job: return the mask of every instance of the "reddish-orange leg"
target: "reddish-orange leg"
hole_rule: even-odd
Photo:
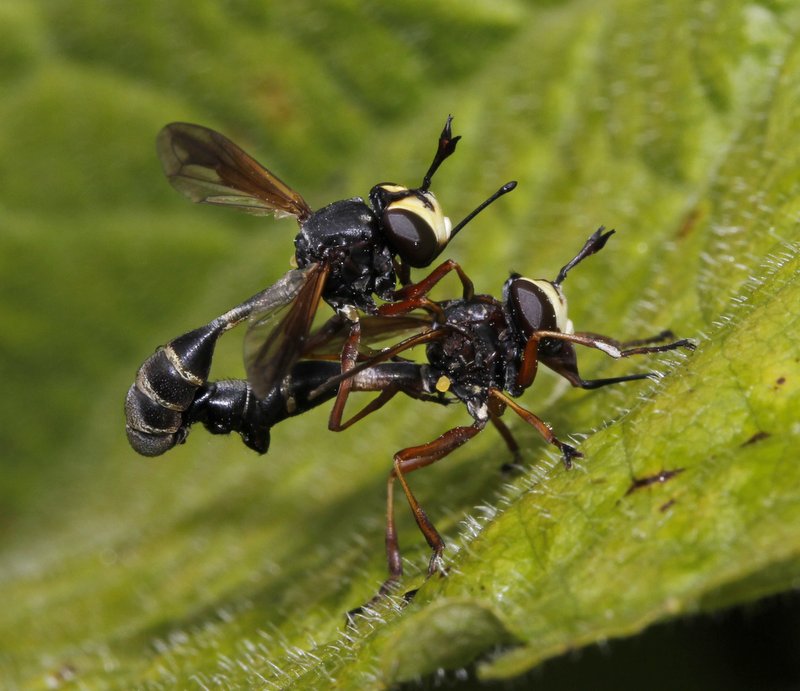
[[[428,576],[436,570],[445,544],[438,532],[414,496],[405,478],[405,474],[427,466],[445,457],[475,436],[486,424],[476,421],[471,427],[456,427],[448,431],[433,441],[423,445],[407,448],[395,453],[393,461],[394,466],[387,480],[387,505],[386,550],[389,573],[389,577],[380,588],[379,596],[390,592],[394,584],[401,578],[403,570],[394,515],[393,489],[395,480],[399,480],[418,526],[433,552],[429,563]]]
[[[355,419],[342,426],[341,422],[345,403],[353,385],[353,377],[347,377],[341,381],[329,420],[329,429],[333,431],[341,431],[358,420]],[[341,370],[343,376],[347,374],[354,368],[358,355],[358,345],[360,340],[361,330],[360,324],[357,320],[351,326],[350,331],[341,352]],[[395,392],[390,393],[388,388],[378,396],[380,398],[387,394],[387,401],[393,396]],[[385,400],[376,407],[383,405]],[[369,413],[365,412],[361,417]]]
[[[637,374],[597,380],[584,380],[579,377],[573,354],[569,350],[563,357],[540,356],[538,352],[540,342],[545,339],[559,340],[571,344],[576,344],[597,349],[616,359],[637,355],[670,351],[682,347],[694,350],[694,345],[688,338],[659,346],[646,346],[640,344],[656,342],[664,339],[669,332],[664,332],[651,339],[644,339],[627,343],[618,341],[602,335],[587,332],[569,334],[556,331],[543,331],[535,331],[530,337],[524,350],[521,368],[517,376],[517,384],[524,388],[529,387],[535,378],[540,360],[566,378],[575,386],[590,389],[621,382],[647,378],[651,378],[651,374]]]
[[[490,409],[489,413],[491,422],[503,439],[512,457],[511,463],[505,463],[500,467],[503,472],[509,471],[515,466],[520,464],[522,459],[520,447],[509,428],[502,420],[500,416],[502,412],[496,413]]]
[[[379,594],[386,594],[402,576],[402,564],[394,516],[393,488],[396,479],[400,482],[419,529],[433,551],[429,564],[428,575],[432,575],[439,563],[445,544],[435,527],[413,494],[405,478],[407,474],[437,462],[467,442],[480,432],[486,424],[486,420],[474,422],[472,426],[453,428],[433,441],[426,444],[401,450],[394,455],[394,466],[387,483],[387,512],[386,547],[389,577],[382,587]],[[521,406],[497,388],[491,387],[489,391],[489,407],[501,411],[507,406],[539,432],[547,442],[557,447],[563,455],[565,464],[570,467],[572,458],[583,456],[575,448],[560,441],[553,433],[549,426],[534,414]],[[492,412],[488,418],[497,424],[499,420],[499,413]]]
[[[433,270],[427,277],[416,283],[409,284],[393,293],[393,301],[380,306],[378,311],[381,316],[396,316],[406,314],[416,309],[424,309],[434,314],[441,323],[445,321],[443,309],[438,303],[429,299],[426,294],[451,271],[456,271],[462,284],[463,299],[471,299],[474,295],[474,289],[472,281],[466,274],[458,263],[452,260],[447,260]]]
[[[583,454],[570,445],[562,442],[556,437],[547,423],[546,423],[533,413],[522,407],[511,398],[500,390],[496,388],[492,387],[488,391],[491,400],[498,404],[508,407],[519,416],[528,424],[534,427],[547,443],[551,444],[561,451],[566,469],[571,467],[573,458],[581,458]]]
[[[463,294],[463,299],[468,300],[474,296],[474,287],[472,282],[459,264],[453,260],[447,260],[432,271],[427,277],[416,283],[405,285],[394,293],[393,298],[393,302],[401,302],[408,299],[415,299],[427,295],[434,286],[451,271],[456,271],[462,284]]]

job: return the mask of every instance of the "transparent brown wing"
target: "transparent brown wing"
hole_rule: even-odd
[[[194,202],[234,207],[254,215],[295,216],[301,223],[313,212],[302,197],[227,138],[215,131],[199,125],[184,123],[172,123],[163,128],[157,138],[157,152],[168,180],[181,193]]]
[[[324,264],[313,264],[303,270],[305,274],[304,283],[289,306],[289,311],[284,313],[285,305],[276,306],[264,313],[254,315],[245,338],[245,366],[247,377],[257,397],[264,397],[280,382],[303,353],[304,345],[310,331],[330,268]]]
[[[360,316],[361,335],[359,342],[359,360],[367,359],[375,354],[378,348],[388,345],[430,328],[432,324],[432,318],[428,315],[376,316]],[[308,344],[302,355],[303,359],[328,360],[339,360],[349,331],[345,326],[335,333],[323,339],[316,338],[318,334],[324,330],[324,326],[309,337]]]

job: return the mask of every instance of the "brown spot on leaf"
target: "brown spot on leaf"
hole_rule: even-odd
[[[644,478],[633,478],[632,482],[625,494],[626,497],[635,491],[657,483],[663,483],[669,480],[685,470],[683,467],[671,470],[663,470],[653,475],[642,477]]]
[[[672,498],[660,506],[659,511],[663,513],[667,511],[669,509],[674,505],[676,504],[676,499]]]
[[[750,445],[756,443],[765,439],[771,436],[768,432],[763,431],[759,431],[751,436],[749,439],[741,444],[742,447]]]
[[[685,238],[690,235],[703,215],[699,207],[695,206],[685,215],[680,225],[675,234],[675,237],[680,240]]]

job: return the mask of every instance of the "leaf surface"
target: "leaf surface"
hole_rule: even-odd
[[[4,687],[179,688],[379,688],[467,666],[483,679],[514,679],[549,658],[689,613],[711,611],[796,587],[800,573],[796,462],[800,381],[798,354],[800,163],[800,17],[791,3],[693,2],[523,3],[410,2],[399,5],[215,2],[33,3],[0,9],[0,180],[0,291],[4,481],[1,487],[0,576],[5,603],[0,619],[0,678]],[[385,477],[394,451],[430,440],[468,418],[462,409],[443,411],[400,400],[336,438],[326,431],[326,411],[318,410],[275,427],[269,455],[257,459],[236,441],[194,430],[187,444],[161,459],[137,459],[124,440],[122,400],[138,365],[158,345],[213,318],[285,273],[295,224],[250,218],[186,203],[164,181],[154,150],[154,136],[167,121],[199,122],[224,132],[318,207],[388,180],[419,183],[448,112],[464,140],[433,181],[436,195],[455,222],[510,178],[520,186],[470,224],[451,248],[482,292],[498,293],[509,270],[551,278],[598,225],[618,229],[608,247],[571,273],[565,285],[576,328],[632,339],[668,328],[699,343],[695,354],[615,363],[597,353],[580,353],[583,376],[600,377],[654,368],[666,375],[659,381],[581,393],[543,373],[521,402],[581,445],[586,459],[567,473],[533,431],[506,416],[523,447],[525,471],[505,478],[506,448],[490,429],[445,461],[410,477],[414,491],[448,542],[448,577],[424,580],[428,550],[407,512],[399,511],[407,589],[421,588],[411,604],[388,601],[352,629],[344,629],[344,612],[370,599],[386,573],[382,554]],[[213,376],[242,377],[239,330],[223,339]]]

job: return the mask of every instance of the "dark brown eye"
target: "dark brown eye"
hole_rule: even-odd
[[[388,244],[404,262],[414,268],[421,268],[430,265],[439,253],[439,244],[435,233],[426,216],[421,215],[410,209],[390,206],[383,214],[383,225]]]
[[[514,321],[525,337],[530,337],[533,332],[541,330],[552,331],[563,331],[567,330],[566,309],[566,301],[558,287],[549,281],[541,280],[532,280],[524,278],[515,278],[508,283],[507,298],[508,306]]]

